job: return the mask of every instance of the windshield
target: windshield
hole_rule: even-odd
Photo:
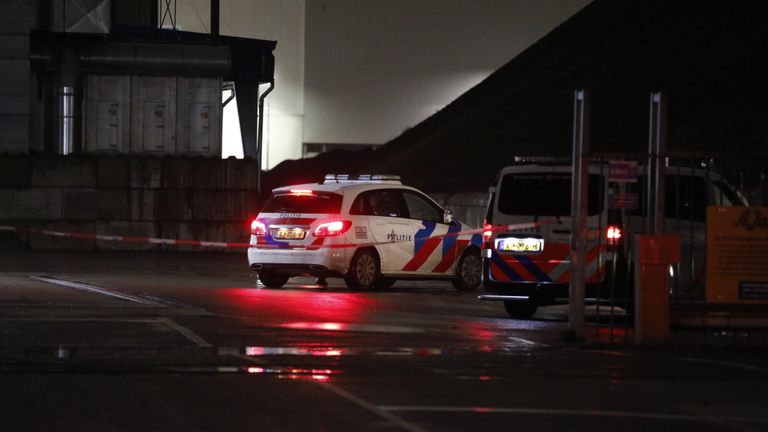
[[[498,210],[504,214],[530,216],[569,216],[571,212],[571,175],[567,173],[510,173],[503,177],[498,195]],[[603,208],[604,184],[600,175],[590,175],[588,189],[588,212],[590,216],[600,213]]]

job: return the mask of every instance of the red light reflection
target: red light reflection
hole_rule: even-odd
[[[249,288],[221,289],[221,295],[215,298],[226,304],[221,307],[230,310],[234,307],[239,315],[257,317],[259,325],[277,325],[282,326],[286,323],[323,323],[316,329],[332,331],[342,330],[345,323],[359,323],[366,322],[369,315],[381,309],[381,303],[373,298],[354,293],[340,292],[314,292],[308,296],[306,292],[286,290],[258,290]],[[298,326],[302,324],[292,324]]]
[[[256,367],[252,366],[244,369],[248,374],[271,374],[280,379],[288,379],[305,380],[310,379],[323,382],[326,382],[330,380],[332,375],[336,374],[337,372],[330,369],[313,369],[291,368],[270,368]]]
[[[294,322],[290,323],[285,323],[282,327],[294,329],[305,330],[317,330],[340,331],[344,330],[348,327],[346,324],[333,322],[321,322],[317,323],[309,322]]]
[[[263,347],[253,346],[245,348],[245,356],[252,356],[279,355],[306,356],[341,356],[349,353],[348,351],[330,347],[312,347],[308,348],[300,347]]]

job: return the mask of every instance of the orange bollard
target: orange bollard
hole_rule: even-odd
[[[635,270],[635,343],[662,343],[668,341],[670,332],[669,291],[670,286],[669,265],[680,261],[680,235],[645,235],[639,234],[634,236]]]

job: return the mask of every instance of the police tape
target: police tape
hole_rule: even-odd
[[[365,242],[351,243],[317,244],[302,246],[284,244],[224,242],[161,238],[137,236],[96,234],[81,232],[59,231],[11,226],[0,226],[0,231],[21,232],[34,235],[40,235],[85,240],[95,240],[142,244],[192,246],[218,248],[246,248],[255,247],[261,249],[283,249],[288,248],[292,249],[301,248],[311,249],[330,248],[350,248],[375,245],[399,243],[408,241]],[[515,231],[535,228],[552,222],[535,222],[507,225],[495,225],[491,227],[461,231],[425,237],[423,239],[432,239],[481,234],[491,231]]]

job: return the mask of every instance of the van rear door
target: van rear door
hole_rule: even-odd
[[[493,205],[491,225],[498,227],[493,230],[490,243],[490,277],[496,282],[552,283],[567,283],[570,275],[571,209],[571,174],[568,166],[517,166],[505,169],[500,176]],[[602,279],[605,260],[601,258],[604,247],[600,241],[600,227],[606,224],[605,182],[600,174],[592,173],[589,178],[588,239],[587,274],[589,283],[595,283]],[[506,229],[502,226],[517,225],[528,224],[526,228]]]

